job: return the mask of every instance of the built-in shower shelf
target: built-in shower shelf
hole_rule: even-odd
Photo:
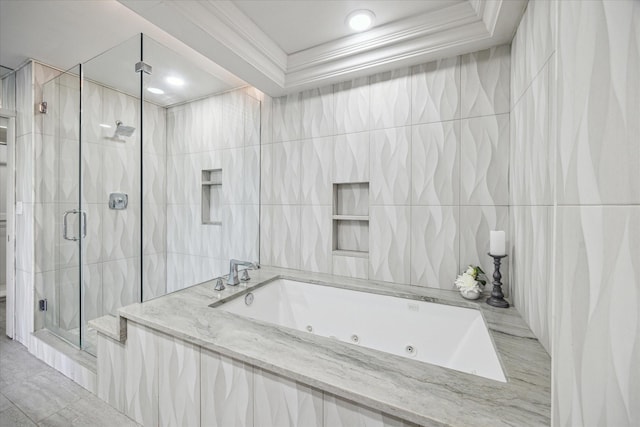
[[[358,215],[333,215],[333,219],[335,220],[350,221],[369,221],[369,217],[368,216]]]
[[[202,219],[201,223],[204,225],[222,225],[221,218],[222,184],[222,169],[207,169],[202,171],[202,194],[201,205]]]
[[[333,250],[332,253],[333,255],[340,256],[354,257],[361,258],[367,258],[369,257],[369,253],[364,251],[344,250]]]
[[[333,255],[350,257],[367,258],[369,250],[369,182],[356,182],[352,183],[333,183],[333,213],[332,217],[333,223]]]

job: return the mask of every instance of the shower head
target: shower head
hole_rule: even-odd
[[[123,122],[119,120],[117,121],[116,122],[116,128],[114,133],[113,138],[124,137],[128,137],[132,136],[135,131],[135,127],[131,126],[127,126],[122,123]]]

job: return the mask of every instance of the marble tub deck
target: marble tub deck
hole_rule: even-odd
[[[457,292],[373,282],[328,275],[303,273],[284,269],[264,268],[253,273],[249,284],[226,288],[223,292],[214,291],[214,282],[206,282],[153,300],[124,307],[120,311],[121,318],[102,319],[90,324],[101,333],[122,341],[126,339],[126,321],[131,321],[341,397],[420,425],[484,426],[519,425],[550,425],[550,357],[514,308],[498,309],[483,303],[463,300]],[[208,306],[242,293],[259,284],[279,277],[370,291],[373,283],[377,293],[477,309],[482,312],[502,364],[507,384],[440,367],[245,318]]]

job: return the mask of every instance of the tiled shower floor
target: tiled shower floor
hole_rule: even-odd
[[[102,426],[106,427],[123,426],[138,426],[136,423],[69,379],[30,354],[23,345],[6,337],[6,302],[0,300],[0,425],[15,426]]]

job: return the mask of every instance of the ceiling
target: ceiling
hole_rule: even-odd
[[[371,74],[479,50],[511,41],[528,0],[235,0],[104,0],[100,1],[40,0],[0,1],[0,64],[14,68],[27,58],[33,58],[62,69],[69,68],[117,45],[142,32],[180,55],[218,81],[220,90],[250,84],[273,96],[325,85]],[[376,15],[375,27],[361,33],[351,33],[344,22],[348,13],[359,8],[371,9]]]
[[[291,54],[354,34],[347,24],[346,19],[348,14],[355,10],[362,9],[371,9],[375,11],[375,25],[380,26],[412,16],[426,13],[456,3],[460,3],[465,0],[411,0],[377,1],[365,0],[326,1],[300,0],[295,1],[287,0],[265,1],[247,0],[238,0],[233,3],[282,49],[285,53]]]

